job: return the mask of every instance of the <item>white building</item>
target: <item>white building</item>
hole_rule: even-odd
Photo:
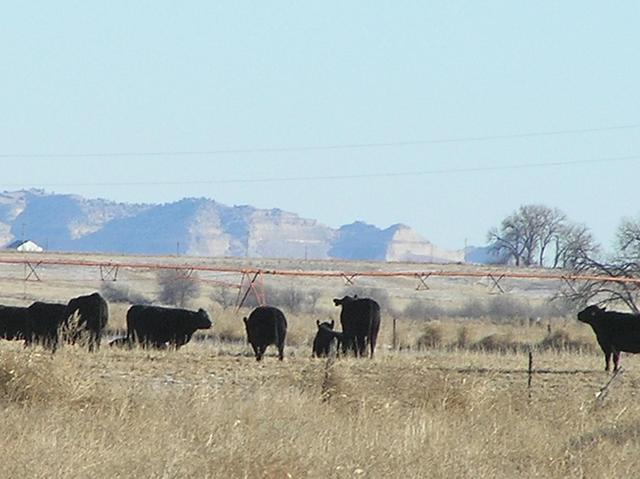
[[[44,249],[40,246],[34,242],[30,240],[17,240],[4,247],[7,249],[19,251],[24,252],[42,252]]]

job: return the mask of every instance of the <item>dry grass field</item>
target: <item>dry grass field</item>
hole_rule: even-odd
[[[3,462],[0,477],[68,478],[295,477],[597,477],[634,475],[640,454],[640,357],[622,355],[623,370],[602,401],[595,396],[610,378],[590,330],[570,317],[514,318],[409,318],[402,314],[404,306],[419,298],[441,308],[453,308],[472,299],[481,303],[494,297],[486,283],[435,280],[427,291],[416,291],[413,282],[389,279],[364,285],[391,293],[375,359],[340,358],[330,361],[309,358],[316,321],[339,317],[329,300],[346,289],[338,280],[286,279],[279,287],[318,289],[318,304],[313,310],[288,315],[290,329],[285,361],[279,362],[270,348],[264,361],[257,364],[245,343],[240,312],[219,305],[212,285],[205,283],[187,306],[208,308],[214,328],[177,351],[127,350],[105,347],[93,355],[76,346],[66,346],[53,355],[39,348],[25,349],[17,342],[0,340],[0,395]],[[57,267],[41,270],[43,282],[25,282],[22,268],[0,265],[0,299],[3,304],[25,305],[36,299],[61,300],[103,288],[96,271]],[[153,299],[158,290],[152,272],[127,271],[115,282],[130,292]],[[532,307],[547,300],[557,284],[505,283],[506,297],[527,298]],[[425,268],[415,265],[290,263],[273,261],[260,267],[291,269]],[[110,301],[111,329],[122,329],[128,304]],[[528,388],[528,349],[533,351],[534,373]]]

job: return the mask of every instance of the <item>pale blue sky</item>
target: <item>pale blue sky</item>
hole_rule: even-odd
[[[170,202],[186,196],[206,196],[223,203],[283,208],[334,227],[360,219],[384,227],[399,222],[408,224],[441,247],[454,248],[485,242],[487,230],[523,203],[542,203],[563,209],[573,220],[586,223],[607,247],[621,218],[640,214],[640,27],[640,3],[633,1],[393,1],[253,2],[231,1],[154,1],[7,2],[0,17],[0,190],[39,187],[51,191],[135,202]],[[428,140],[487,137],[587,129],[603,131],[439,143]],[[255,150],[236,153],[191,155],[69,156],[90,153],[213,152],[223,150]],[[427,143],[363,148],[299,150],[295,147],[413,142]],[[354,175],[457,170],[504,166],[508,169],[353,178]],[[342,176],[351,178],[260,182],[227,182],[233,180]],[[517,168],[525,164],[583,162],[553,166]],[[633,158],[617,161],[585,162],[622,156]],[[254,151],[272,148],[290,151]]]

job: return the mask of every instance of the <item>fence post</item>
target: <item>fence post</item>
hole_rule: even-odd
[[[394,351],[398,350],[397,349],[397,318],[393,316],[392,329],[392,346]]]
[[[528,355],[528,381],[527,385],[528,389],[528,394],[530,400],[532,395],[531,390],[532,385],[533,365],[533,354],[531,350],[529,350]]]

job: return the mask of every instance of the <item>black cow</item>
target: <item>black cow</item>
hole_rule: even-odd
[[[605,370],[609,372],[610,366],[610,359],[613,354],[614,371],[618,371],[620,352],[640,353],[640,315],[613,311],[608,311],[595,305],[592,305],[579,312],[577,316],[579,321],[589,324],[596,335],[597,341],[605,355]]]
[[[67,305],[64,315],[64,322],[63,327],[70,342],[74,343],[82,337],[85,333],[89,335],[88,342],[88,347],[90,352],[95,348],[99,348],[102,335],[108,320],[108,304],[98,292],[92,294],[71,299]]]
[[[6,306],[0,305],[0,338],[10,340],[19,340],[24,339],[24,331],[27,314],[27,307],[22,307]]]
[[[319,358],[329,356],[333,343],[337,341],[337,349],[339,349],[342,343],[343,333],[334,331],[334,320],[330,322],[325,322],[321,323],[317,320],[316,322],[318,329],[313,342],[312,355]]]
[[[269,344],[274,344],[278,349],[279,359],[283,361],[284,353],[284,346],[287,329],[287,322],[285,316],[282,311],[277,308],[270,306],[260,306],[253,310],[249,316],[243,318],[246,327],[247,339],[254,351],[257,361],[261,360]]]
[[[59,337],[59,329],[65,318],[65,314],[67,305],[55,303],[35,302],[27,308],[27,313],[25,325],[25,347],[35,343],[55,351],[58,345]]]
[[[202,309],[196,311],[174,308],[140,305],[132,305],[127,312],[127,338],[130,343],[137,342],[146,347],[164,348],[168,343],[176,349],[189,342],[194,332],[198,329],[207,329],[213,326],[206,311]]]
[[[342,306],[340,318],[343,332],[343,338],[342,347],[344,354],[351,348],[354,352],[356,357],[365,355],[367,343],[369,343],[370,349],[370,357],[373,357],[380,325],[380,306],[375,300],[368,298],[362,298],[346,296],[342,298],[333,300],[335,306]]]

